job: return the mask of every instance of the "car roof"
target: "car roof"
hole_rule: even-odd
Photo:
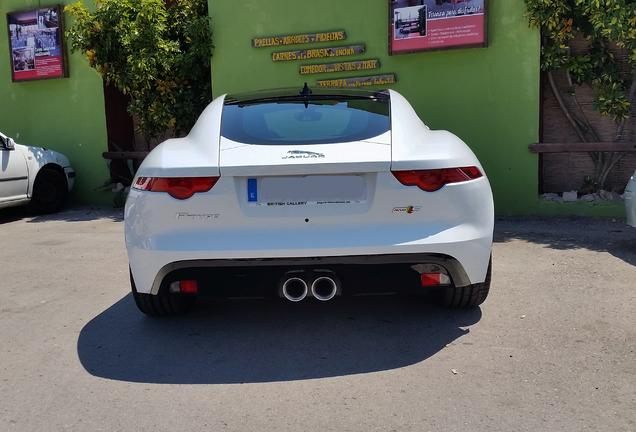
[[[290,100],[306,100],[345,99],[358,99],[362,98],[377,99],[389,101],[389,92],[386,90],[373,91],[357,89],[340,88],[308,87],[305,83],[305,88],[295,87],[272,89],[226,95],[225,104],[241,104],[253,102],[272,102]]]

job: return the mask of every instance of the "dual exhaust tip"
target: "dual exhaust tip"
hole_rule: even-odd
[[[309,295],[321,301],[326,301],[330,300],[337,295],[340,289],[340,282],[333,272],[325,270],[308,273],[301,271],[294,271],[286,273],[281,280],[282,295],[287,299],[293,302],[299,302]]]

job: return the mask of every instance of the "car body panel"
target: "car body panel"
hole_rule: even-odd
[[[137,171],[136,175],[150,177],[157,176],[175,177],[184,176],[196,176],[203,177],[219,175],[219,148],[220,122],[224,95],[214,100],[203,112],[188,136],[182,138],[170,139],[160,144],[146,158]]]
[[[221,179],[209,193],[196,195],[189,199],[189,204],[169,213],[164,209],[175,208],[173,198],[167,195],[145,200],[146,193],[131,189],[129,202],[135,202],[126,208],[126,219],[132,219],[131,214],[142,215],[134,218],[134,224],[127,225],[126,234],[132,270],[139,292],[149,292],[160,269],[173,261],[212,259],[285,258],[294,257],[345,256],[430,252],[449,255],[462,262],[472,283],[483,281],[490,253],[493,221],[492,210],[486,206],[474,222],[466,221],[463,213],[468,209],[481,208],[480,202],[488,202],[489,198],[486,178],[476,179],[471,188],[466,188],[449,204],[442,196],[452,194],[452,185],[448,185],[427,201],[427,209],[419,209],[413,213],[395,212],[395,208],[424,204],[416,196],[422,193],[417,189],[405,192],[398,182],[387,174],[381,174],[380,183],[394,189],[390,196],[363,203],[347,204],[255,207],[247,204],[246,194],[240,194],[243,209],[235,200],[237,186],[232,179]],[[217,205],[210,206],[212,195]]]
[[[267,175],[301,175],[309,172],[313,174],[330,174],[356,172],[376,172],[389,170],[391,165],[391,150],[388,132],[372,140],[332,144],[320,144],[312,145],[310,151],[303,148],[306,146],[282,145],[275,146],[257,145],[242,145],[221,137],[220,166],[221,175],[236,176],[246,175],[250,176]]]
[[[27,194],[29,190],[28,166],[24,151],[21,146],[16,145],[13,149],[4,148],[0,149],[0,207],[22,204],[28,202],[29,198]]]
[[[33,187],[38,174],[42,168],[48,166],[64,173],[67,180],[68,191],[73,189],[75,174],[67,157],[58,152],[40,147],[28,146],[15,143],[13,148],[9,149],[4,146],[0,147],[0,208],[16,206],[29,203],[33,194]],[[3,142],[6,142],[9,138],[0,133]]]
[[[438,130],[431,130],[425,125],[405,98],[397,92],[390,90],[391,99],[392,155],[391,170],[432,169],[455,167],[477,166],[483,172],[483,168],[473,153],[463,141],[448,131]]]

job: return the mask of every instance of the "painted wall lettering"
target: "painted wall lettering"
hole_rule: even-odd
[[[310,65],[306,65],[300,66],[299,70],[301,75],[309,74],[338,72],[349,71],[356,71],[372,69],[376,69],[380,67],[379,60],[376,59],[370,60],[350,62],[345,62],[328,64]]]
[[[325,80],[316,81],[316,86],[327,87],[360,87],[376,85],[383,85],[396,83],[397,81],[394,74],[385,74],[387,75],[382,75],[362,77],[341,79]]]
[[[322,42],[337,41],[346,39],[345,31],[336,31],[334,32],[329,32],[312,34],[294,35],[272,37],[258,38],[252,39],[252,47],[264,47],[297,44]]]
[[[352,55],[365,53],[365,45],[354,45],[352,46],[306,50],[272,53],[272,61],[276,62],[279,61],[304,60],[316,58],[335,57]]]

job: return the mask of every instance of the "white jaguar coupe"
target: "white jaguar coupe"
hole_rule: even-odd
[[[464,142],[450,132],[430,130],[419,118],[407,100],[395,91],[356,91],[345,89],[305,88],[286,89],[217,97],[205,110],[188,136],[166,141],[151,152],[138,169],[125,207],[125,232],[134,300],[141,311],[150,315],[175,315],[189,311],[197,296],[281,296],[295,303],[307,299],[327,301],[341,295],[408,292],[427,293],[434,302],[445,307],[472,307],[481,304],[488,295],[491,277],[491,251],[494,219],[493,200],[489,182],[477,158]]]

